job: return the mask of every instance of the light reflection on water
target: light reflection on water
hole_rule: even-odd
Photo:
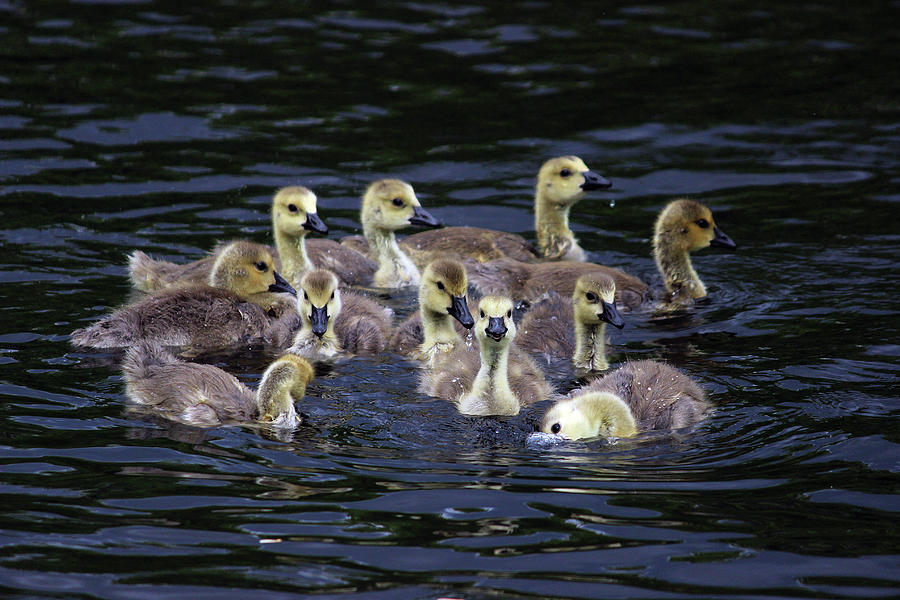
[[[897,85],[883,75],[898,48],[874,9],[814,7],[699,6],[573,6],[580,19],[537,2],[481,7],[434,4],[330,9],[269,4],[188,7],[161,2],[0,5],[7,56],[0,58],[0,310],[0,390],[3,394],[0,487],[4,500],[0,583],[12,594],[153,597],[172,595],[287,597],[302,593],[369,598],[493,597],[889,596],[896,586],[897,440],[896,213],[898,168]],[[683,194],[705,201],[739,248],[734,254],[703,250],[693,260],[711,295],[688,310],[665,314],[647,306],[628,314],[625,330],[610,332],[612,359],[665,358],[698,378],[717,406],[713,416],[689,432],[539,447],[525,442],[550,400],[508,418],[474,418],[416,392],[417,368],[395,356],[346,359],[320,369],[301,406],[310,423],[287,436],[252,426],[199,430],[126,410],[115,357],[72,352],[66,335],[126,300],[125,256],[133,247],[178,262],[196,258],[221,238],[269,238],[268,203],[274,188],[301,183],[315,190],[333,237],[358,232],[359,195],[368,181],[388,175],[411,181],[424,205],[445,222],[531,233],[534,172],[545,157],[576,153],[615,184],[575,208],[572,225],[592,257],[661,286],[648,252],[653,217],[668,199]],[[222,364],[253,387],[266,360],[252,353]],[[412,309],[413,291],[384,297],[401,317]],[[556,366],[547,373],[560,393],[576,385]]]

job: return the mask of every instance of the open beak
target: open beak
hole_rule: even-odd
[[[313,332],[317,337],[321,338],[327,330],[328,315],[327,314],[327,306],[319,308],[312,305],[311,314],[309,316]]]
[[[459,321],[466,329],[471,329],[474,325],[474,320],[468,308],[466,301],[466,295],[460,296],[452,296],[452,302],[451,307],[447,309],[449,314]]]
[[[736,243],[716,226],[714,228],[714,238],[710,242],[710,246],[728,249],[736,249]]]
[[[505,325],[503,317],[489,317],[489,321],[485,333],[490,337],[496,341],[500,341],[507,334],[507,328]]]
[[[586,171],[582,173],[585,182],[581,186],[582,190],[587,191],[599,189],[606,189],[611,187],[612,183],[602,176],[591,171]]]
[[[614,303],[609,303],[605,301],[601,301],[603,310],[599,317],[601,320],[606,322],[615,327],[620,329],[624,327],[625,322]]]
[[[282,277],[279,273],[273,271],[275,283],[269,285],[268,290],[269,292],[282,293],[288,293],[296,296],[297,294],[296,290],[291,286],[289,282]]]
[[[414,214],[409,220],[410,225],[417,225],[435,228],[442,225],[439,221],[428,212],[420,206],[413,206]]]
[[[328,228],[318,215],[315,213],[307,213],[307,220],[303,223],[302,227],[307,230],[320,234],[325,235],[328,233]]]

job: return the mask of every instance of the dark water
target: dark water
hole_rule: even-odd
[[[112,2],[0,2],[0,315],[0,498],[0,593],[7,596],[72,598],[253,597],[467,598],[896,597],[900,576],[900,442],[898,278],[900,175],[900,5],[896,2],[821,3],[681,2],[663,4],[508,2],[489,8],[456,3]],[[693,434],[535,449],[523,437],[547,404],[514,419],[474,419],[416,393],[413,366],[393,356],[347,360],[317,378],[302,405],[312,424],[281,440],[248,426],[195,430],[128,414],[118,371],[68,347],[67,334],[127,299],[124,258],[133,247],[173,260],[195,259],[218,239],[269,239],[268,200],[276,187],[301,183],[314,189],[334,237],[355,231],[359,195],[368,181],[388,175],[410,180],[424,204],[447,223],[494,227],[530,234],[533,176],[543,159],[575,153],[614,182],[614,188],[578,205],[572,224],[595,259],[659,283],[648,253],[653,216],[669,198],[686,194],[710,204],[721,227],[741,245],[737,253],[700,252],[694,263],[711,292],[709,299],[681,314],[632,313],[624,330],[612,333],[613,357],[665,358],[695,376],[710,393],[718,411]],[[228,366],[254,385],[264,365],[252,355]],[[408,312],[412,296],[395,295],[391,305]]]

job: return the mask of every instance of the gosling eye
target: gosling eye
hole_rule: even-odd
[[[335,292],[333,290],[330,297],[330,300],[334,300],[335,296]]]
[[[509,318],[511,318],[512,314],[512,311],[510,310],[508,311],[506,316]]]
[[[483,318],[485,317],[485,314],[483,310],[481,310],[480,313],[480,317]]]
[[[437,281],[436,284],[437,288],[442,291],[445,290],[445,287],[442,281]]]
[[[709,227],[709,223],[706,219],[702,218],[698,220],[697,219],[696,223],[700,228],[705,229]]]
[[[404,202],[401,198],[397,197],[396,197],[392,199],[392,204],[396,207],[402,207],[404,206]]]
[[[553,434],[557,434],[561,431],[561,427],[560,423],[554,423],[551,427],[551,431]]]
[[[304,296],[304,300],[309,300],[308,295],[306,291],[304,291],[303,296]]]
[[[297,206],[292,203],[287,206],[289,212],[293,213],[297,213],[299,210]]]
[[[587,292],[586,295],[586,299],[591,303],[597,303],[599,300],[598,296],[595,293],[591,292]]]
[[[265,262],[261,261],[258,262],[254,264],[255,268],[260,272],[265,272],[268,270],[268,266]]]
[[[563,168],[559,173],[561,177],[566,178],[571,176],[572,175],[572,171],[567,168]]]

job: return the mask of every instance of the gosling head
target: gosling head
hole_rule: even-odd
[[[545,162],[538,173],[537,190],[540,197],[549,202],[560,207],[570,206],[583,198],[586,191],[609,188],[612,184],[602,176],[589,170],[585,163],[577,156],[563,156],[551,159]]]
[[[385,231],[394,231],[414,225],[430,227],[438,227],[442,224],[423,208],[418,200],[412,187],[408,183],[395,179],[384,179],[371,183],[365,193],[363,199],[361,216],[364,229],[368,230],[373,228]]]
[[[292,354],[284,354],[271,363],[263,375],[258,394],[259,404],[259,421],[277,424],[284,420],[286,424],[295,425],[298,420],[293,405],[293,400],[303,398],[306,392],[306,388],[314,376],[314,370],[310,363],[305,359]]]
[[[479,317],[475,325],[475,332],[483,348],[486,343],[490,347],[496,347],[500,348],[508,346],[516,335],[516,326],[512,317],[513,304],[509,298],[498,296],[484,296],[479,303]]]
[[[338,288],[338,278],[331,272],[324,269],[314,269],[303,276],[300,283],[302,294],[298,295],[298,308],[301,315],[304,320],[308,319],[313,333],[320,338],[333,326],[334,320],[341,308],[340,292]]]
[[[274,230],[290,237],[297,237],[306,235],[310,231],[324,235],[328,233],[328,228],[317,214],[317,199],[314,193],[306,187],[298,186],[291,186],[279,190],[273,198],[271,211]]]
[[[595,325],[604,322],[621,329],[625,324],[624,320],[615,305],[615,295],[616,287],[613,278],[605,274],[596,273],[582,275],[576,282],[572,298],[575,321],[586,325]]]
[[[708,207],[696,201],[688,199],[679,199],[669,203],[660,214],[655,225],[654,245],[658,246],[662,243],[668,244],[674,250],[681,252],[691,252],[710,246],[731,249],[735,249],[736,245],[734,241],[717,227],[711,212]]]
[[[211,272],[209,282],[211,286],[232,291],[241,297],[248,298],[256,294],[284,292],[296,295],[294,288],[274,270],[274,259],[264,245],[238,240],[226,246],[218,255]]]
[[[420,283],[419,298],[420,305],[435,313],[446,313],[457,319],[466,329],[471,329],[475,322],[467,306],[466,297],[468,285],[465,267],[458,261],[446,259],[437,259],[428,264],[424,272]]]
[[[630,437],[636,435],[637,429],[633,415],[627,404],[616,395],[606,392],[592,392],[557,402],[546,414],[542,422],[541,431],[573,440],[596,437]]]

